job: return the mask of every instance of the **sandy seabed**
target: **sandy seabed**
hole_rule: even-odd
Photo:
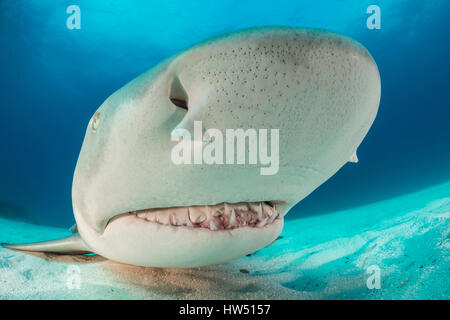
[[[137,267],[116,263],[95,255],[87,256],[66,256],[51,254],[27,254],[0,248],[0,299],[450,299],[450,183],[445,183],[414,193],[364,206],[322,215],[286,221],[282,236],[270,246],[253,254],[226,264],[192,269],[166,269]],[[17,243],[51,239],[69,235],[68,230],[35,225],[0,218],[0,242]],[[380,289],[369,289],[366,282],[373,273],[366,273],[370,265],[380,269]]]

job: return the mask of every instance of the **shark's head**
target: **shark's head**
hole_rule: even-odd
[[[288,210],[330,177],[352,158],[375,118],[380,100],[380,80],[377,66],[367,51],[355,41],[332,32],[294,28],[267,27],[247,30],[230,34],[204,42],[165,61],[132,81],[109,97],[95,113],[89,123],[75,172],[72,194],[74,212],[81,238],[91,250],[113,260],[142,266],[189,267],[220,263],[251,253],[273,242],[282,230],[284,216]],[[223,134],[223,164],[190,164],[176,164],[173,157],[181,133],[191,133],[192,140],[187,145],[205,149],[218,139],[196,139],[194,132],[194,121],[202,121],[203,130],[215,128]],[[226,129],[256,129],[258,142],[255,149],[266,155],[261,148],[261,129],[267,129],[267,155],[279,149],[279,158],[271,157],[271,163],[251,163],[247,157],[243,164],[226,164]],[[271,134],[271,129],[278,129],[278,142],[275,134]],[[271,167],[267,174],[261,174],[264,167]],[[250,154],[251,142],[245,145]]]

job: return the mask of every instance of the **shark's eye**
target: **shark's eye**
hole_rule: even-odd
[[[92,119],[91,127],[92,127],[93,132],[95,132],[99,126],[100,122],[100,111],[97,111],[94,115]]]
[[[175,77],[172,81],[169,91],[169,98],[174,105],[187,111],[188,109],[188,96],[178,77]]]

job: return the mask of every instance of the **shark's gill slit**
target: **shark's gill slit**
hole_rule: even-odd
[[[169,92],[169,98],[174,105],[187,111],[188,109],[188,96],[185,90],[178,77],[174,77],[171,84]]]

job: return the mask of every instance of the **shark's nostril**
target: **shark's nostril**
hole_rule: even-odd
[[[187,111],[188,109],[188,96],[178,77],[175,77],[172,82],[171,85],[169,92],[169,98],[174,105]]]
[[[186,101],[173,98],[169,99],[171,100],[173,104],[174,104],[178,107],[183,108],[183,109],[188,110],[187,104]]]

